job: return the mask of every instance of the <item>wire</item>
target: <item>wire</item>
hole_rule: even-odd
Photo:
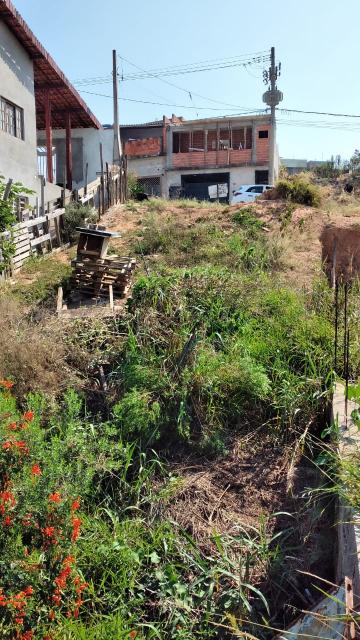
[[[306,128],[329,129],[334,130],[338,130],[352,132],[360,130],[360,125],[358,124],[340,123],[328,122],[324,121],[320,122],[302,121],[300,120],[294,121],[290,121],[278,119],[277,124],[281,126],[294,126]]]
[[[216,104],[221,104],[224,106],[232,107],[237,109],[241,109],[250,112],[254,110],[249,110],[244,107],[221,101],[196,93],[169,81],[164,79],[155,77],[156,79],[185,93],[190,96],[190,94],[201,98]],[[138,69],[144,72],[147,71],[137,65],[126,58],[122,56],[117,56],[124,61]],[[151,74],[148,76],[151,77]]]
[[[353,114],[335,113],[329,112],[311,111],[299,110],[295,109],[291,109],[277,108],[277,111],[279,111],[286,114],[287,113],[299,113],[315,115],[324,115],[336,117],[360,118],[360,114]]]
[[[193,73],[203,71],[213,70],[237,66],[242,66],[257,65],[268,61],[270,57],[267,51],[262,51],[251,54],[244,54],[240,56],[222,59],[209,60],[181,65],[166,67],[158,69],[144,70],[138,67],[142,74],[136,74],[122,75],[122,80],[133,80],[151,77],[158,77],[162,75],[181,75],[187,73]],[[90,78],[81,78],[73,83],[79,85],[108,83],[112,81],[112,74]],[[126,59],[119,56],[122,60]]]
[[[201,110],[212,111],[223,111],[223,108],[209,107],[199,107],[192,105],[191,106],[157,102],[140,99],[136,99],[120,97],[119,99],[123,101],[127,101],[144,104],[150,104],[154,105],[180,108]],[[83,90],[80,90],[80,92],[92,95],[113,99],[113,96],[105,94]],[[268,111],[265,109],[256,109],[250,110],[246,109],[245,113],[237,113],[232,115],[245,115],[256,112],[262,113]],[[236,109],[242,108],[237,106]]]

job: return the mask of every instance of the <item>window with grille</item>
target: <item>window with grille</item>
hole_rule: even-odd
[[[144,192],[149,196],[161,196],[161,188],[160,177],[154,176],[148,177],[138,178],[138,183],[142,188]]]
[[[0,129],[13,136],[20,139],[24,140],[24,114],[23,109],[1,97],[0,100]]]

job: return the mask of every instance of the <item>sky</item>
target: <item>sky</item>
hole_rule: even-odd
[[[121,80],[122,76],[137,72],[139,67],[145,71],[212,60],[220,60],[244,56],[251,59],[256,52],[268,52],[271,46],[276,47],[276,57],[283,67],[277,86],[285,94],[281,108],[360,115],[359,46],[360,0],[301,0],[259,0],[255,3],[241,0],[184,0],[174,3],[162,0],[47,0],[13,0],[15,6],[65,74],[76,86],[91,109],[102,123],[112,123],[112,83],[92,83],[80,87],[75,83],[81,79],[111,78],[113,49],[129,63],[119,59],[120,121],[125,124],[151,121],[173,113],[191,119],[240,113],[247,109],[263,109],[262,95],[265,89],[261,73],[268,63],[163,78],[163,82],[152,77],[142,80]],[[333,117],[290,113],[278,113],[278,140],[280,157],[324,160],[338,154],[347,159],[360,145],[360,118]]]

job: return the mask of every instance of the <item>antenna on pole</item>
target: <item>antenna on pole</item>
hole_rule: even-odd
[[[264,83],[271,86],[263,95],[263,102],[270,106],[271,110],[271,124],[269,158],[269,182],[272,186],[275,181],[275,166],[276,144],[276,107],[283,99],[283,93],[277,89],[276,81],[281,74],[281,62],[277,67],[275,61],[275,47],[271,47],[271,62],[269,71],[264,71],[263,75]]]
[[[122,157],[122,149],[120,133],[119,115],[118,104],[118,83],[117,60],[117,54],[116,50],[113,50],[113,92],[114,114],[114,123],[113,128],[114,134],[113,157],[113,164],[120,166]]]

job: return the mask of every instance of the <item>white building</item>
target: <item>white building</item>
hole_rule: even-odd
[[[62,188],[73,189],[73,157],[76,150],[72,148],[72,130],[100,131],[102,127],[80,96],[50,56],[42,46],[15,8],[10,0],[0,0],[0,176],[20,182],[35,192],[33,201],[40,199],[44,180],[39,178],[39,174],[43,174],[46,182],[44,193],[45,201],[53,200],[60,197]],[[63,151],[65,172],[56,173],[57,162],[55,141],[57,129],[65,128],[64,153]],[[38,136],[42,142],[39,148]]]

